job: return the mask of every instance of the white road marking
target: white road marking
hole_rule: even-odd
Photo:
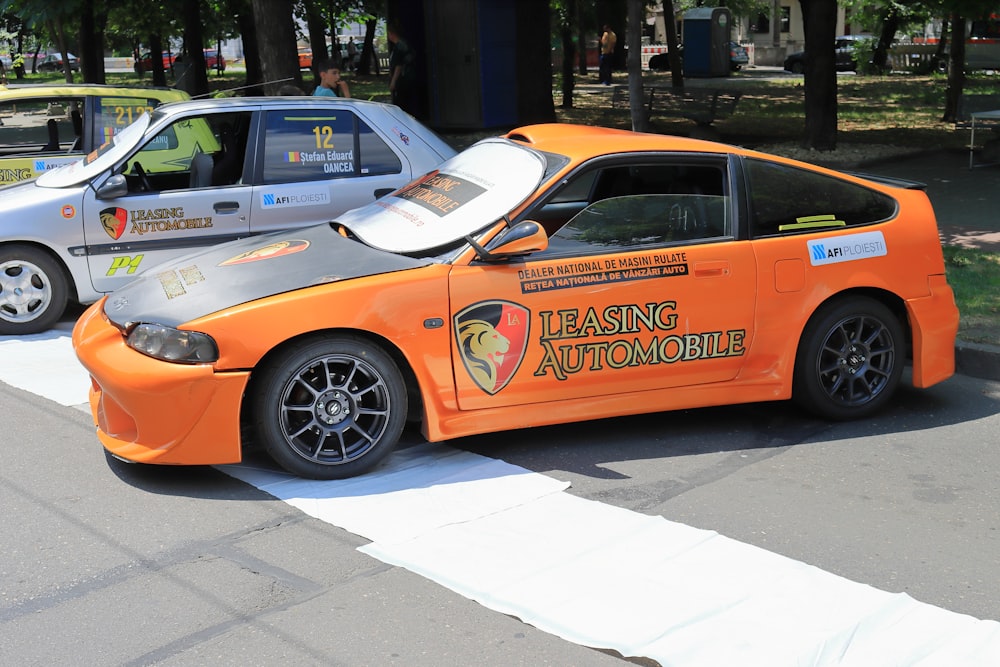
[[[360,550],[385,562],[411,570],[480,603],[576,643],[686,666],[733,664],[778,666],[833,665],[1000,665],[1000,623],[959,614],[839,577],[808,565],[708,531],[565,494],[568,484],[500,461],[439,445],[425,444],[399,450],[378,472],[348,481],[318,482],[244,465],[220,469],[320,519],[374,541]],[[86,403],[89,380],[73,355],[66,327],[46,334],[22,338],[0,337],[0,380],[66,405]]]

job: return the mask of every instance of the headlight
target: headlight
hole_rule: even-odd
[[[218,360],[218,349],[213,339],[206,334],[197,332],[180,330],[156,324],[138,324],[127,334],[126,343],[132,348],[151,357],[165,361],[183,363],[210,363]]]

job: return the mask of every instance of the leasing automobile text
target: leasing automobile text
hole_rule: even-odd
[[[543,357],[534,375],[541,376],[551,373],[557,380],[565,380],[571,375],[585,370],[594,371],[658,364],[668,364],[704,359],[740,356],[744,354],[745,329],[680,334],[670,333],[677,325],[676,301],[664,301],[659,303],[611,305],[599,311],[590,306],[582,315],[579,309],[540,312],[541,330],[539,341],[543,350]],[[656,333],[649,340],[626,334]],[[574,343],[575,338],[607,338]]]

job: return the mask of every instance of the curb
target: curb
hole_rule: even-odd
[[[992,345],[974,343],[962,341],[957,341],[955,349],[955,372],[967,376],[995,381],[1000,381],[1000,347]]]

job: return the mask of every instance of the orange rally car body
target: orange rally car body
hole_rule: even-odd
[[[389,451],[409,405],[430,441],[507,429],[704,406],[794,398],[830,418],[862,417],[885,405],[909,356],[914,386],[930,387],[952,375],[958,315],[944,269],[934,214],[923,190],[849,175],[715,143],[595,128],[549,125],[523,128],[470,149],[408,187],[326,225],[226,244],[158,270],[89,308],[72,335],[78,356],[93,378],[90,400],[100,440],[112,454],[130,461],[166,464],[234,463],[241,460],[241,423],[255,425],[280,464],[301,475],[332,478],[365,471]],[[136,350],[129,337],[143,322],[210,338],[218,353],[207,360],[165,360]],[[336,370],[341,362],[374,380],[360,389]],[[359,439],[344,430],[365,413]],[[629,188],[615,190],[611,180],[628,176]],[[375,225],[379,216],[390,216],[391,226]]]

